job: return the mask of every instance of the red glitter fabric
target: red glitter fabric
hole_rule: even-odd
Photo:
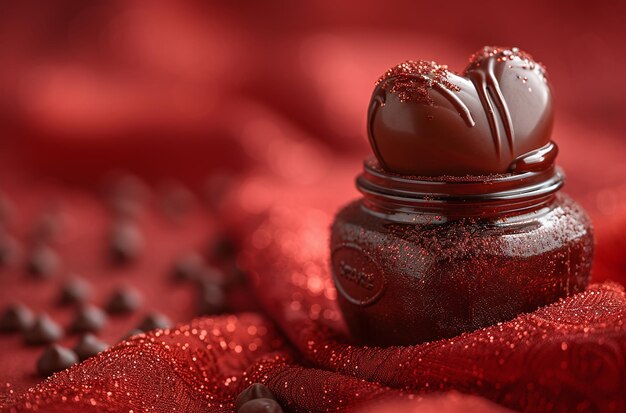
[[[431,404],[444,412],[461,411],[477,404],[485,411],[506,411],[502,406],[526,412],[623,411],[626,406],[624,398],[626,343],[626,296],[622,287],[611,283],[593,285],[587,291],[508,322],[450,339],[410,347],[368,348],[351,344],[345,335],[327,263],[327,236],[334,202],[315,190],[294,193],[275,183],[270,202],[258,213],[243,213],[251,206],[236,200],[238,228],[246,233],[242,259],[252,274],[251,279],[266,315],[249,313],[198,319],[188,324],[135,337],[79,365],[59,373],[23,394],[7,401],[6,411],[139,411],[232,412],[235,395],[252,382],[263,382],[273,391],[284,408],[297,412],[324,411],[347,411],[362,407],[374,411],[394,411],[400,401],[416,411]],[[499,403],[493,405],[484,400],[451,393],[432,400],[430,394],[452,390],[473,395]],[[249,194],[256,182],[242,185],[240,194]]]
[[[623,7],[598,3],[579,6],[545,2],[517,8],[513,17],[509,5],[478,6],[473,2],[446,4],[449,13],[425,13],[424,4],[389,5],[367,0],[358,4],[261,2],[233,12],[228,5],[171,6],[112,1],[105,9],[130,4],[139,11],[112,20],[127,53],[115,42],[86,69],[76,72],[76,56],[34,52],[10,30],[42,31],[37,45],[70,35],[54,27],[64,16],[40,20],[36,16],[70,13],[70,8],[29,2],[14,2],[35,19],[20,19],[17,11],[2,13],[2,55],[0,119],[11,118],[0,142],[0,181],[11,196],[10,182],[25,171],[91,187],[111,166],[127,167],[149,179],[161,179],[165,169],[190,184],[213,171],[252,172],[234,194],[221,219],[245,236],[242,261],[250,271],[256,297],[261,301],[262,311],[196,319],[171,329],[140,335],[23,391],[38,381],[33,374],[37,350],[25,349],[19,337],[0,338],[0,386],[0,411],[91,412],[232,412],[235,395],[251,382],[264,382],[289,411],[438,412],[626,412],[626,294],[618,283],[626,284],[626,177],[623,104],[624,84],[610,77],[622,69],[625,55],[617,52],[624,37]],[[596,283],[588,291],[507,322],[450,339],[409,347],[380,349],[355,346],[345,336],[327,266],[329,221],[338,207],[356,195],[351,184],[366,151],[361,127],[373,80],[386,68],[406,58],[430,58],[463,68],[462,58],[484,41],[517,42],[521,32],[523,44],[550,67],[560,106],[553,136],[561,148],[558,162],[569,173],[566,191],[589,210],[595,226],[597,249],[593,277]],[[78,269],[86,268],[106,293],[120,280],[141,281],[147,304],[165,303],[178,321],[191,318],[180,291],[153,281],[176,255],[206,239],[210,224],[196,217],[175,236],[150,220],[145,230],[149,264],[116,275],[101,268],[101,250],[95,239],[108,229],[100,207],[91,199],[71,214],[70,225],[91,231],[92,241],[72,240],[64,248]],[[71,25],[77,53],[88,36],[101,40],[102,25],[88,19]],[[56,291],[51,284],[38,289],[28,280],[22,291],[38,312]],[[126,53],[151,71],[129,71],[120,79],[105,71],[108,66],[124,67]],[[15,205],[23,217],[27,199],[43,195],[26,179],[13,185],[27,192]],[[110,320],[115,330],[105,340],[111,343],[135,325],[138,319]],[[16,295],[14,274],[2,273],[0,298]],[[87,41],[85,51],[100,50]],[[172,88],[172,78],[185,80]],[[183,34],[168,42],[170,33]]]

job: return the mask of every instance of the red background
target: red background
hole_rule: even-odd
[[[619,2],[479,2],[416,2],[412,1],[310,2],[251,2],[229,6],[200,2],[64,2],[6,2],[0,15],[0,57],[0,113],[3,124],[3,151],[14,162],[18,153],[21,169],[35,170],[42,176],[89,184],[115,165],[153,178],[180,177],[192,183],[214,168],[240,169],[250,162],[235,142],[249,130],[250,105],[269,112],[267,123],[293,128],[286,135],[302,135],[328,143],[333,150],[365,151],[364,127],[365,109],[374,80],[390,66],[407,59],[433,59],[461,72],[470,53],[486,44],[518,45],[547,65],[557,102],[557,127],[555,133],[573,184],[593,184],[596,188],[616,182],[613,159],[605,159],[596,141],[614,140],[611,154],[626,154],[620,136],[624,126],[624,82],[618,78],[625,63],[623,9]],[[608,177],[583,176],[601,158]]]
[[[617,2],[461,2],[369,1],[355,2],[237,2],[230,6],[205,2],[77,1],[37,2],[1,2],[0,25],[0,189],[10,195],[19,212],[15,232],[24,235],[44,204],[61,193],[72,206],[73,222],[94,222],[87,229],[76,223],[78,232],[94,238],[105,226],[104,214],[91,198],[111,171],[124,170],[140,175],[155,189],[172,178],[199,192],[208,176],[216,173],[250,177],[265,171],[294,175],[303,182],[318,169],[332,166],[357,173],[361,159],[369,153],[364,133],[365,110],[374,82],[388,67],[407,59],[433,59],[461,72],[470,53],[487,44],[519,46],[547,66],[557,105],[554,137],[561,149],[558,161],[569,175],[566,189],[590,212],[596,226],[598,246],[595,280],[612,278],[626,267],[624,256],[626,211],[626,142],[623,138],[626,83],[620,78],[626,63],[624,7]],[[164,253],[137,270],[136,282],[145,286],[149,306],[165,299],[175,303],[166,287],[150,286],[149,268],[165,267],[175,255],[201,242],[215,227],[202,216],[193,218],[174,236],[166,225],[147,218],[154,245]],[[30,374],[36,353],[26,352],[12,363],[4,350],[0,377],[20,389],[37,381]],[[90,253],[79,253],[71,241],[65,245],[74,267],[97,278],[95,247],[79,244]],[[0,274],[1,305],[27,288],[6,274]],[[168,313],[180,322],[191,317],[188,307],[174,304]],[[331,202],[334,206],[355,195],[346,181]],[[45,292],[28,293],[35,309],[46,309]],[[113,340],[129,326],[118,324],[108,338]],[[18,348],[17,339],[1,340],[2,348]],[[262,193],[251,191],[249,197],[262,198]],[[103,289],[115,282],[99,281]]]

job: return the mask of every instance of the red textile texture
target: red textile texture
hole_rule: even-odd
[[[626,296],[621,286],[611,283],[593,285],[587,291],[508,322],[452,338],[410,347],[372,348],[353,345],[346,339],[327,263],[328,230],[337,197],[350,174],[337,168],[332,172],[343,183],[294,191],[292,185],[259,176],[240,185],[229,214],[234,228],[244,234],[242,261],[250,271],[253,288],[266,314],[247,313],[197,319],[188,324],[135,337],[79,365],[59,373],[21,395],[13,395],[5,404],[6,411],[82,411],[231,412],[235,395],[253,381],[265,383],[285,408],[297,412],[322,411],[347,411],[362,407],[375,411],[392,411],[402,399],[417,411],[427,411],[429,404],[447,413],[479,406],[482,411],[506,411],[504,407],[525,412],[624,411],[626,404],[624,389],[626,385]],[[453,393],[431,399],[430,394],[451,390],[479,396],[499,404]],[[257,188],[266,188],[265,197],[251,197]]]
[[[14,341],[4,341],[11,352],[0,353],[0,360],[21,371],[3,397],[3,411],[143,411],[232,412],[235,395],[251,382],[264,382],[276,395],[282,405],[291,411],[396,411],[401,403],[405,410],[450,412],[463,411],[588,412],[618,412],[626,410],[625,378],[626,340],[626,297],[621,286],[611,283],[595,284],[586,292],[501,324],[450,339],[409,347],[379,349],[354,345],[346,338],[328,268],[328,230],[335,209],[355,196],[352,181],[361,160],[331,156],[315,143],[301,138],[297,154],[292,151],[293,141],[277,134],[265,137],[271,152],[257,154],[256,170],[233,186],[216,220],[196,211],[178,230],[155,219],[148,208],[140,223],[145,233],[147,257],[137,268],[117,274],[100,267],[102,246],[98,241],[106,230],[106,213],[86,194],[74,199],[66,189],[57,194],[69,204],[70,240],[61,247],[69,267],[84,272],[105,292],[125,277],[140,285],[150,306],[165,305],[170,316],[178,321],[189,320],[188,296],[158,281],[172,258],[196,245],[218,225],[240,235],[242,244],[241,264],[248,269],[254,295],[260,302],[263,311],[201,319],[167,330],[133,338],[90,360],[59,373],[23,393],[26,372],[32,372],[37,353],[27,352]],[[565,189],[588,208],[596,227],[598,251],[594,276],[596,281],[613,280],[623,284],[624,204],[619,177],[623,175],[618,140],[606,134],[591,145],[578,144],[588,130],[557,124],[557,134],[565,149],[560,159],[572,182]],[[41,302],[53,292],[50,285],[41,290],[17,283],[0,292],[4,298],[16,293]],[[39,190],[25,188],[20,196],[15,185],[6,191],[23,207]],[[582,163],[584,152],[592,150],[613,167],[609,170],[596,163]],[[133,326],[137,319],[126,320],[105,339],[111,342]],[[585,179],[603,174],[612,178],[600,188],[585,184]],[[15,225],[24,229],[32,205],[17,212],[26,220]]]
[[[249,382],[265,382],[289,411],[438,412],[626,412],[626,297],[621,285],[626,284],[626,144],[623,140],[625,83],[615,77],[623,69],[624,6],[603,2],[528,2],[514,9],[506,2],[448,2],[444,8],[417,2],[249,2],[220,5],[204,2],[91,2],[60,0],[56,2],[7,2],[0,16],[0,57],[0,185],[14,202],[16,218],[9,232],[23,242],[46,199],[59,199],[69,208],[67,237],[57,247],[66,271],[76,271],[95,286],[94,302],[100,306],[114,287],[127,282],[141,290],[145,307],[128,318],[112,318],[100,337],[111,344],[135,326],[146,309],[158,309],[179,323],[176,328],[140,335],[40,383],[33,367],[42,348],[27,348],[19,335],[0,336],[0,410],[62,412],[232,412],[234,398]],[[490,43],[518,45],[547,65],[558,102],[554,138],[560,149],[558,161],[569,176],[565,190],[587,209],[594,223],[597,243],[592,285],[588,291],[504,323],[449,339],[410,347],[379,349],[350,344],[337,308],[327,263],[329,222],[339,206],[357,196],[352,184],[367,149],[364,137],[365,110],[375,79],[391,66],[407,59],[433,59],[459,70],[468,54]],[[242,174],[216,216],[195,209],[178,227],[162,221],[151,209],[139,218],[148,256],[131,269],[114,270],[103,265],[103,241],[111,218],[88,191],[74,191],[65,186],[46,193],[38,185],[42,177],[93,189],[98,180],[115,168],[130,170],[153,182],[172,177],[196,187],[207,173]],[[240,313],[195,319],[190,291],[162,282],[174,259],[202,244],[223,226],[242,236],[241,265],[248,268],[254,295],[263,307],[257,311],[250,296],[238,297]],[[18,298],[36,312],[45,311],[64,326],[72,316],[67,309],[51,308],[58,292],[58,280],[43,284],[27,278],[22,267],[0,273],[0,305]],[[72,347],[75,336],[60,343]]]

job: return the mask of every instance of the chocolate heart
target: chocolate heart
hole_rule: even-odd
[[[556,146],[550,141],[553,119],[553,109],[551,92],[543,66],[526,53],[516,48],[485,47],[470,58],[470,62],[462,75],[449,71],[447,66],[425,61],[409,61],[391,69],[379,79],[371,99],[368,115],[368,132],[371,145],[382,167],[388,171],[404,175],[427,176],[455,176],[497,174],[530,169],[541,169],[551,165],[556,155]]]

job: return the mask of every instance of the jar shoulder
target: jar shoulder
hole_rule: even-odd
[[[421,244],[427,239],[446,239],[452,242],[462,239],[482,240],[483,245],[489,241],[505,246],[512,242],[535,242],[547,248],[555,248],[564,243],[583,238],[592,244],[593,230],[590,219],[582,207],[566,194],[558,193],[548,205],[530,213],[486,219],[464,219],[446,220],[445,216],[431,215],[416,217],[415,224],[395,223],[370,213],[359,199],[353,201],[343,207],[336,215],[332,226],[331,237],[332,243],[359,243],[375,245],[379,242],[389,242],[395,238],[405,241]]]

